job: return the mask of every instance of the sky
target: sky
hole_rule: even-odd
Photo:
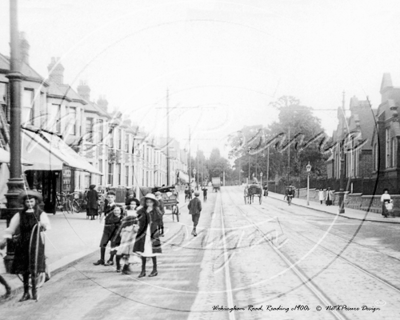
[[[47,67],[52,57],[59,57],[65,69],[64,81],[74,88],[83,80],[91,87],[91,100],[97,100],[100,95],[104,95],[112,108],[117,108],[154,135],[166,135],[165,109],[167,88],[169,92],[171,135],[177,138],[184,148],[188,148],[189,129],[192,133],[191,149],[200,148],[208,155],[214,147],[219,147],[223,156],[228,154],[225,137],[246,125],[269,124],[277,119],[277,112],[269,104],[285,94],[295,96],[305,105],[313,107],[327,133],[331,134],[337,125],[335,109],[341,105],[343,90],[347,107],[351,97],[356,96],[361,100],[368,96],[375,109],[380,103],[379,89],[383,73],[390,72],[395,86],[400,84],[400,3],[393,0],[322,0],[233,0],[229,1],[107,0],[19,0],[19,30],[25,32],[30,45],[30,65],[43,76],[47,78]],[[0,52],[9,56],[9,12],[8,1],[0,1]]]

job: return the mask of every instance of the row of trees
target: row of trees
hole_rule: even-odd
[[[302,105],[298,99],[290,96],[285,96],[272,103],[271,107],[276,108],[279,112],[278,120],[267,126],[260,125],[254,126],[246,126],[241,130],[231,135],[229,139],[231,149],[229,157],[235,161],[233,175],[237,179],[255,175],[259,178],[262,171],[264,181],[268,174],[269,180],[278,180],[288,183],[304,178],[306,174],[305,167],[309,161],[312,166],[312,176],[326,176],[326,170],[325,162],[328,155],[321,151],[320,144],[327,139],[319,118],[314,115],[312,108]]]

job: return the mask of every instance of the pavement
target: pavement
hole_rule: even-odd
[[[338,206],[327,206],[311,200],[307,206],[307,200],[298,198],[292,199],[292,204],[298,206],[307,208],[324,213],[338,216],[349,219],[354,219],[356,220],[367,221],[385,223],[400,224],[400,219],[397,217],[392,217],[384,218],[380,213],[370,212],[354,209],[349,208],[345,208],[345,213],[339,215],[339,210]],[[286,202],[283,194],[268,192],[268,197],[281,201]]]
[[[48,266],[52,276],[78,263],[98,250],[104,224],[98,219],[94,220],[90,220],[86,218],[86,212],[74,213],[68,214],[64,212],[58,212],[54,215],[48,214],[52,229],[46,232],[45,248]],[[22,290],[22,282],[14,275],[7,274],[3,263],[0,263],[0,273],[8,282],[14,291]],[[6,220],[0,220],[0,236],[2,239],[6,226]],[[171,215],[167,212],[164,218],[165,228],[168,228],[168,224],[173,221]],[[179,207],[185,206],[184,194],[182,191],[179,195]],[[0,259],[6,255],[6,249],[0,252]],[[5,293],[3,286],[0,286],[0,296]]]

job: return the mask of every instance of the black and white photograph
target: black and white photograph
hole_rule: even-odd
[[[9,320],[254,320],[400,320],[400,1],[391,0],[0,0],[0,319]]]

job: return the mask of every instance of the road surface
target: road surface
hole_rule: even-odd
[[[7,319],[25,319],[27,314],[32,319],[231,319],[400,319],[400,278],[397,271],[400,263],[398,225],[387,224],[346,219],[299,207],[266,197],[262,199],[262,203],[244,204],[242,187],[223,187],[218,194],[210,192],[202,213],[197,237],[191,236],[191,220],[185,208],[179,223],[167,222],[168,231],[163,241],[163,254],[159,259],[159,277],[137,279],[141,267],[135,264],[132,276],[120,275],[113,267],[93,266],[98,257],[97,253],[56,275],[40,289],[40,302],[29,301],[24,303],[18,303],[19,294],[10,300],[0,304],[1,314],[7,315]],[[151,260],[147,265],[148,275],[151,270]]]

